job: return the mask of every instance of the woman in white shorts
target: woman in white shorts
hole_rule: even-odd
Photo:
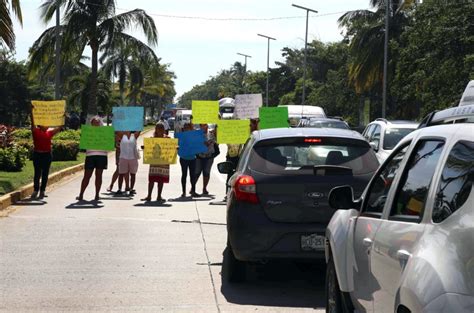
[[[116,194],[122,194],[122,188],[123,180],[125,180],[125,191],[130,193],[131,196],[136,193],[134,189],[136,178],[136,174],[138,170],[138,164],[139,154],[137,146],[137,140],[141,132],[124,132],[124,133],[120,142],[120,148],[119,171],[119,189]]]

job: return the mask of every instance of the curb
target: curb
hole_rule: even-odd
[[[6,210],[10,205],[14,204],[30,195],[34,190],[33,183],[27,185],[22,187],[19,189],[0,197],[0,211]],[[83,170],[84,168],[84,163],[82,163],[62,170],[53,174],[49,175],[48,182],[48,186],[58,182],[64,178],[71,175]]]

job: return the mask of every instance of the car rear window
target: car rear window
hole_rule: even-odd
[[[383,147],[384,150],[393,150],[400,140],[413,131],[414,131],[414,128],[389,128],[385,130],[385,131]]]
[[[320,128],[332,128],[345,129],[349,129],[349,128],[346,123],[345,123],[341,121],[309,121],[309,124],[308,122],[307,127]]]
[[[312,171],[314,166],[321,166],[330,165],[348,167],[352,169],[353,175],[358,175],[370,173],[376,170],[379,165],[374,153],[366,141],[342,138],[298,138],[283,138],[267,140],[258,142],[254,147],[249,159],[249,166],[252,170],[268,174],[291,174],[297,171]]]

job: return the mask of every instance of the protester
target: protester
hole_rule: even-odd
[[[216,139],[208,130],[208,124],[200,124],[200,128],[203,132],[204,136],[205,144],[207,147],[207,152],[198,154],[196,160],[196,184],[202,172],[203,178],[203,188],[202,195],[209,195],[207,188],[210,178],[210,174],[215,155],[216,149],[215,147],[216,143]]]
[[[122,190],[123,180],[125,180],[125,192],[133,196],[136,192],[134,189],[136,178],[136,174],[138,170],[138,159],[140,158],[137,145],[137,140],[141,132],[137,131],[138,132],[123,132],[120,143],[119,170],[119,189],[115,194],[122,194]]]
[[[46,195],[45,192],[48,180],[49,172],[52,160],[52,140],[53,136],[62,130],[62,126],[50,130],[47,126],[41,125],[35,125],[33,114],[31,111],[31,129],[34,147],[33,152],[34,178],[34,191],[31,196],[32,199],[37,198],[39,193],[39,199],[43,199]],[[40,183],[40,177],[41,179],[41,186]]]
[[[164,117],[165,116],[161,116],[160,119],[160,123],[162,123],[164,127],[165,131],[165,134],[168,135],[169,133],[170,127],[168,123]]]
[[[119,176],[119,169],[120,149],[120,144],[123,133],[121,132],[116,131],[115,134],[115,160],[116,168],[113,174],[111,182],[108,188],[107,189],[108,192],[112,192],[113,188],[113,187]]]
[[[200,197],[195,191],[196,179],[196,155],[194,154],[192,155],[184,156],[180,156],[180,162],[182,174],[181,177],[182,193],[181,197],[183,198],[186,197],[186,187],[187,173],[189,168],[189,173],[191,185],[191,189],[190,194],[193,197]],[[190,123],[185,123],[183,127],[183,132],[188,131],[192,131],[194,126]]]
[[[238,162],[239,162],[240,154],[243,148],[243,145],[237,144],[228,144],[227,147],[226,161],[231,162],[234,168],[237,168]],[[250,133],[251,135],[253,131],[255,131],[259,129],[259,119],[257,118],[254,118],[250,119]],[[227,194],[230,187],[228,183],[230,179],[233,174],[229,173],[227,176],[226,183],[226,195],[224,199],[225,202],[227,198]]]
[[[95,196],[94,200],[99,202],[100,198],[100,191],[102,183],[102,177],[103,171],[107,169],[108,162],[107,157],[107,151],[101,150],[87,150],[86,153],[84,176],[81,183],[80,194],[76,199],[82,202],[84,193],[90,181],[90,179],[95,169]],[[96,116],[91,119],[91,125],[95,127],[99,127],[104,126],[99,116]]]
[[[169,163],[165,165],[150,165],[149,171],[148,184],[148,194],[146,198],[141,199],[141,201],[151,201],[152,191],[156,182],[158,185],[158,192],[157,201],[161,203],[167,202],[162,197],[162,192],[164,184],[169,182],[170,168]],[[165,127],[163,123],[159,122],[155,125],[154,138],[169,138],[165,133]]]

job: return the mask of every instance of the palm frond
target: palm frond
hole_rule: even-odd
[[[153,19],[144,11],[139,9],[134,10],[119,14],[114,16],[101,22],[98,28],[101,38],[108,43],[114,42],[114,37],[117,33],[121,33],[125,30],[133,28],[141,28],[141,29],[150,45],[155,46],[158,41],[158,33]]]

